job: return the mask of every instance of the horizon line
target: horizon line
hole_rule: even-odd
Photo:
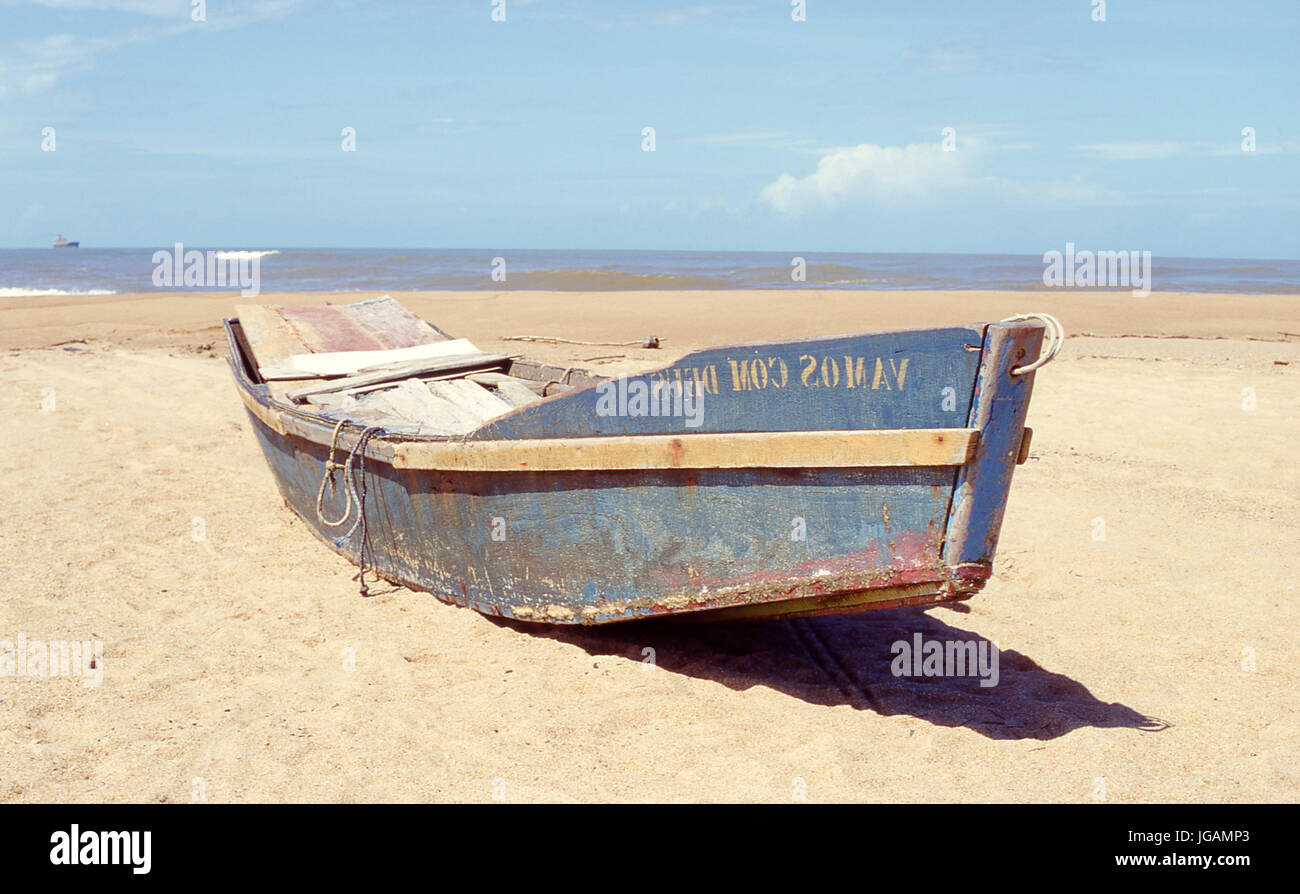
[[[194,250],[275,252],[294,251],[355,251],[488,252],[565,252],[671,254],[749,254],[760,255],[789,254],[792,249],[666,249],[515,247],[503,248],[473,247],[369,245],[297,245],[280,248],[215,248],[205,244],[203,249]],[[794,254],[830,255],[895,256],[902,255],[1041,258],[1038,252],[920,251],[871,251],[830,249],[822,250],[799,249]],[[1167,260],[1300,262],[1300,257],[1252,257],[1205,255],[1159,255],[1153,251],[1151,255]],[[110,245],[78,246],[77,250],[149,251],[154,252],[174,247],[177,241],[165,245]],[[0,251],[52,251],[56,246],[45,245],[0,246]],[[1062,245],[1074,244],[1079,251],[1149,251],[1144,249],[1110,248],[1092,248],[1068,241]]]

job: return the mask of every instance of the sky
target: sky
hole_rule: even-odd
[[[0,0],[0,247],[44,247],[59,232],[88,246],[191,246],[220,248],[381,247],[1040,253],[1072,243],[1093,250],[1148,250],[1163,256],[1300,259],[1300,1],[1109,0],[1086,0],[885,2],[806,0],[804,21],[792,0],[722,3],[513,0],[485,0],[404,3],[300,0]]]

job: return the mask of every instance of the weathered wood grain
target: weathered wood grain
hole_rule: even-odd
[[[318,394],[351,389],[430,374],[444,374],[456,371],[465,371],[488,368],[506,363],[509,359],[504,355],[480,352],[476,354],[411,362],[406,364],[398,364],[385,371],[363,374],[335,379],[309,387],[292,391],[287,394],[289,401],[301,403]]]
[[[966,463],[976,447],[977,433],[969,429],[930,430],[816,431],[678,435],[657,435],[460,442],[410,442],[394,444],[394,467],[472,472],[776,468],[860,468],[914,466],[954,466]]]
[[[520,380],[512,377],[504,376],[493,384],[502,399],[517,407],[533,403],[541,399],[542,395],[526,385]]]
[[[497,387],[504,383],[520,386],[532,392],[535,397],[540,397],[544,391],[546,383],[541,381],[521,378],[503,373],[495,372],[487,372],[483,373],[471,373],[466,378],[484,386]]]
[[[395,422],[402,422],[418,427],[424,434],[463,435],[481,423],[482,419],[478,414],[468,412],[432,393],[424,382],[414,379],[407,379],[393,387],[364,397],[362,401],[386,409],[392,416]]]
[[[490,393],[482,386],[466,379],[429,382],[427,388],[435,394],[460,406],[479,418],[480,422],[484,422],[495,417],[511,411],[513,406],[500,398]]]
[[[991,323],[987,328],[968,424],[982,433],[970,463],[960,470],[954,489],[951,512],[947,523],[944,556],[951,565],[986,564],[993,560],[1013,474],[1020,451],[1035,373],[1012,375],[1010,369],[1032,362],[1040,352],[1045,330],[1041,323]]]
[[[277,366],[289,357],[310,350],[307,346],[274,306],[242,304],[236,305],[235,310],[253,355],[254,368]]]
[[[417,346],[448,339],[446,333],[417,316],[390,296],[383,296],[376,298],[335,307],[365,329],[380,344],[387,348],[401,348]]]
[[[265,380],[284,380],[343,376],[382,371],[400,364],[423,360],[481,353],[466,339],[444,340],[421,345],[373,351],[351,351],[296,354],[274,366],[262,366],[260,371]]]
[[[280,306],[279,311],[308,346],[310,352],[332,352],[381,350],[385,347],[370,331],[349,316],[341,306]]]

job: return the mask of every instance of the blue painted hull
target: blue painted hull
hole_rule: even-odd
[[[701,382],[708,411],[694,430],[678,418],[594,413],[597,392],[590,386],[510,413],[476,430],[464,442],[661,433],[940,428],[967,425],[982,432],[974,456],[965,466],[785,469],[779,468],[685,469],[538,472],[467,472],[398,468],[380,450],[365,462],[367,562],[386,578],[485,613],[535,622],[592,624],[660,615],[779,617],[931,604],[968,598],[987,580],[1024,425],[1032,376],[1008,376],[1011,365],[1037,356],[1043,329],[1035,324],[980,326],[710,349],[638,379]],[[283,499],[333,548],[355,562],[360,558],[359,533],[347,541],[317,518],[316,505],[333,423],[275,403],[253,376],[232,334],[232,371]],[[344,509],[341,491],[325,501],[324,515],[334,518]]]

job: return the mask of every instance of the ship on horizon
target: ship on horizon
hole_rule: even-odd
[[[79,247],[79,241],[68,241],[61,235],[57,235],[53,243],[53,247],[58,248],[75,248]]]

